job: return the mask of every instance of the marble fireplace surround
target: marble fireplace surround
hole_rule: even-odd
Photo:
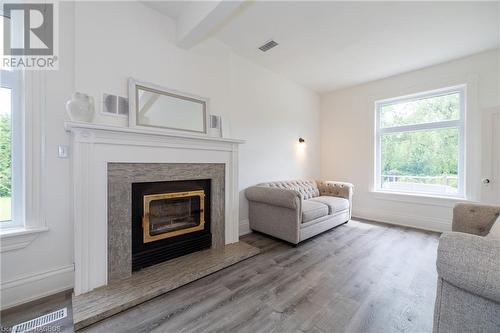
[[[225,164],[218,163],[108,163],[108,284],[114,280],[129,277],[132,273],[131,217],[132,183],[184,180],[211,179],[211,220],[212,248],[222,248],[225,244],[224,226],[225,190]]]
[[[75,296],[85,294],[99,287],[107,286],[110,281],[122,276],[129,275],[129,254],[118,255],[115,250],[121,248],[125,234],[129,233],[130,223],[126,222],[118,228],[118,233],[114,227],[116,222],[113,218],[108,226],[108,207],[114,209],[108,203],[108,172],[114,185],[114,178],[123,172],[122,167],[146,165],[150,168],[158,168],[157,172],[161,175],[170,177],[173,171],[182,173],[175,165],[192,165],[188,172],[191,177],[197,172],[202,172],[200,178],[210,178],[225,185],[214,186],[223,198],[222,206],[214,210],[223,220],[223,230],[219,222],[215,231],[215,245],[238,243],[239,239],[238,207],[239,203],[238,176],[238,146],[245,142],[241,140],[176,133],[169,133],[115,126],[75,122],[65,122],[65,130],[71,134],[72,202],[72,217],[74,228],[74,253],[75,271],[74,292]],[[138,179],[157,180],[161,179],[144,178],[136,171],[124,176]],[[127,270],[117,269],[114,264],[127,265]],[[126,190],[120,194],[126,202],[129,194]],[[110,194],[116,195],[112,185]]]

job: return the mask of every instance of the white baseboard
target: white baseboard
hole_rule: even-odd
[[[239,221],[239,235],[242,236],[248,234],[252,232],[249,226],[249,219],[246,219]]]
[[[27,275],[8,281],[2,281],[0,286],[1,300],[0,309],[2,310],[19,305],[47,296],[73,288],[74,276],[74,265],[70,265],[34,274]]]
[[[451,230],[451,220],[441,218],[418,215],[418,216],[393,212],[382,212],[354,209],[353,212],[353,219],[359,218],[391,224],[410,227],[424,230],[440,232],[449,231]]]

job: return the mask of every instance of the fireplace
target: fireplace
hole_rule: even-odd
[[[132,226],[142,225],[142,213],[134,217],[137,223],[132,224],[132,184],[151,182],[210,179],[210,191],[205,191],[205,203],[209,202],[210,214],[205,208],[205,231],[208,226],[212,243],[210,249],[222,250],[229,244],[235,243],[239,241],[238,208],[239,193],[238,188],[238,150],[243,141],[235,139],[140,130],[128,127],[109,126],[92,123],[74,122],[65,122],[65,129],[70,135],[73,155],[71,153],[72,181],[71,193],[72,209],[71,219],[74,223],[74,293],[78,296],[100,287],[113,284],[143,272],[132,272]],[[142,243],[143,233],[138,241],[136,231],[134,239],[135,254],[139,254],[138,243]],[[143,199],[136,202],[137,210],[143,209]],[[161,241],[146,243],[152,245]],[[148,268],[156,269],[157,265]]]
[[[190,253],[211,247],[212,237],[210,226],[210,179],[190,180],[132,183],[132,271],[136,271],[146,267]]]

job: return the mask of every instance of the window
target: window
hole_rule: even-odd
[[[411,96],[376,102],[376,164],[375,187],[377,191],[422,194],[440,196],[465,197],[464,188],[464,140],[465,88],[461,86]]]
[[[48,230],[44,216],[42,191],[45,185],[43,179],[43,153],[44,141],[43,122],[45,110],[45,76],[43,71],[23,71],[6,69],[0,64],[0,231],[0,252],[15,250],[28,246],[40,233]],[[23,26],[4,24],[6,20],[11,20],[0,11],[0,54],[4,54],[3,45],[4,28],[10,29],[11,40],[22,38]]]
[[[23,131],[22,120],[22,72],[6,70],[2,69],[0,83],[0,228],[18,226],[23,223],[23,174],[22,157],[23,153],[22,146]]]
[[[24,177],[23,172],[24,168],[23,163],[23,132],[24,128],[23,109],[23,72],[18,70],[12,70],[4,67],[0,63],[0,99],[0,229],[16,227],[22,227],[24,224],[24,190],[23,181]],[[10,20],[10,18],[5,16],[0,11],[2,40],[1,41],[3,55],[3,40],[4,28],[9,28],[11,24],[5,24],[4,20]],[[19,33],[20,29],[11,29],[12,40],[19,39]]]

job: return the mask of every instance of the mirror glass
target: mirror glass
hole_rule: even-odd
[[[137,121],[137,125],[155,127],[188,131],[206,133],[206,102],[204,101],[163,91],[160,91],[141,86],[137,86],[136,91]]]

